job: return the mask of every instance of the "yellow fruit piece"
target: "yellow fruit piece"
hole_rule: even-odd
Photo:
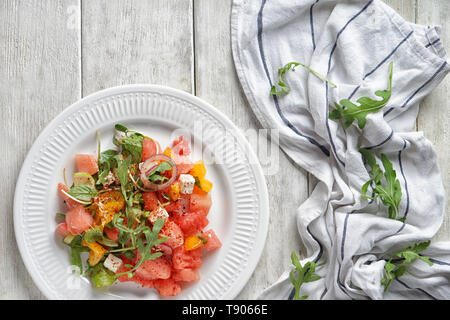
[[[206,174],[206,168],[204,164],[203,160],[198,160],[200,161],[195,162],[193,167],[190,171],[189,173],[193,176],[199,178],[201,178],[205,176]]]
[[[213,185],[212,182],[211,182],[203,177],[199,177],[201,178],[198,178],[199,184],[200,189],[205,192],[207,192],[207,193],[211,191]]]
[[[98,203],[97,208],[95,215],[95,224],[101,228],[101,229],[112,220],[115,214],[123,209],[125,205],[125,201],[122,195],[119,191],[109,191],[100,194],[98,199]]]
[[[170,147],[166,147],[166,148],[163,153],[165,155],[173,159],[173,153]]]
[[[189,251],[194,250],[201,247],[203,244],[203,240],[198,237],[199,236],[194,235],[185,239],[185,250]]]
[[[82,245],[87,247],[90,249],[88,261],[91,266],[94,266],[100,262],[107,250],[101,246],[101,245],[96,242],[94,242],[90,243],[84,240],[82,240]]]
[[[170,187],[168,194],[171,200],[174,201],[178,200],[180,192],[180,188],[178,183],[176,182],[177,183],[173,183]]]

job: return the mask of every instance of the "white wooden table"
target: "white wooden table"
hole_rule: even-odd
[[[27,273],[18,251],[13,230],[13,201],[16,179],[27,152],[42,129],[62,110],[82,97],[104,88],[131,83],[150,83],[170,86],[195,94],[221,110],[241,129],[260,128],[243,95],[234,69],[230,46],[230,18],[231,0],[1,0],[0,5],[0,153],[0,202],[2,206],[0,213],[0,299],[40,299],[44,298]],[[238,297],[242,299],[255,298],[263,289],[276,280],[290,263],[290,251],[300,248],[294,220],[294,210],[307,198],[310,183],[307,173],[293,164],[285,155],[280,154],[280,173],[267,177],[271,212],[269,232],[263,256],[251,279]],[[433,142],[437,151],[447,195],[450,190],[450,155],[448,147],[450,140],[450,76],[422,103],[416,129],[425,132],[425,136]],[[442,40],[450,50],[450,0],[387,0],[388,4],[395,8],[403,17],[412,22],[442,25]],[[450,240],[450,209],[447,216],[435,240]]]

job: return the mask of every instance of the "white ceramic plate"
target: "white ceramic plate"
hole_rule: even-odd
[[[63,181],[63,168],[67,169],[66,176],[70,178],[74,168],[74,154],[79,153],[97,154],[95,132],[100,129],[102,140],[102,151],[112,146],[113,127],[115,123],[121,123],[158,140],[163,147],[168,146],[175,133],[190,134],[193,142],[193,161],[204,157],[207,164],[207,178],[215,184],[211,193],[213,204],[209,215],[210,227],[216,231],[223,244],[221,249],[204,256],[199,281],[185,288],[177,299],[232,299],[237,295],[251,276],[263,250],[268,227],[268,199],[264,176],[256,156],[243,136],[230,120],[212,106],[185,92],[165,87],[149,85],[132,85],[108,89],[91,95],[70,106],[54,119],[40,135],[30,150],[21,170],[15,191],[14,212],[15,234],[22,257],[29,272],[40,290],[50,299],[108,299],[112,298],[151,299],[160,298],[154,289],[143,288],[134,283],[119,283],[106,290],[95,290],[87,279],[72,274],[70,268],[69,249],[54,232],[58,220],[54,214],[65,209],[57,193],[57,183]]]

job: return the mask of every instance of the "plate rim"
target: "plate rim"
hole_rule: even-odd
[[[21,257],[27,271],[35,284],[47,299],[55,299],[48,291],[44,280],[35,267],[31,257],[28,255],[25,245],[21,221],[22,216],[19,210],[20,202],[23,198],[18,195],[23,193],[25,174],[26,169],[32,164],[33,155],[41,148],[37,148],[45,143],[45,139],[64,117],[77,109],[89,104],[89,101],[95,101],[101,98],[115,94],[126,94],[142,91],[169,95],[191,103],[199,107],[204,111],[209,113],[228,128],[233,129],[235,135],[239,142],[248,152],[248,156],[254,160],[253,169],[255,176],[255,183],[260,196],[259,203],[257,234],[254,244],[252,259],[249,259],[247,266],[241,276],[242,281],[237,281],[222,299],[234,299],[242,290],[252,276],[261,257],[267,240],[269,221],[269,202],[268,191],[265,177],[257,156],[255,152],[239,128],[221,111],[209,103],[198,97],[187,92],[174,88],[166,86],[151,84],[128,84],[108,88],[94,92],[78,100],[67,107],[55,116],[44,128],[33,142],[25,157],[20,170],[16,183],[14,195],[13,214],[13,219],[15,239],[18,246]]]

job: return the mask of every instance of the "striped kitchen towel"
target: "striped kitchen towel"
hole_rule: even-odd
[[[318,182],[310,196],[296,211],[298,231],[305,249],[301,262],[314,261],[323,265],[315,271],[322,279],[306,283],[301,288],[301,294],[313,299],[450,299],[450,243],[433,243],[420,254],[431,257],[432,266],[420,259],[406,265],[406,270],[393,280],[386,293],[382,284],[387,260],[396,253],[414,245],[430,240],[440,227],[445,213],[445,194],[435,152],[430,142],[419,132],[414,131],[420,101],[440,83],[450,70],[445,51],[439,37],[440,27],[418,25],[406,21],[380,0],[234,0],[231,25],[233,54],[236,70],[248,101],[263,127],[279,129],[279,146],[298,164],[317,178]],[[382,171],[381,154],[385,154],[395,170],[401,193],[397,219],[388,218],[388,208],[378,199],[373,200],[362,197],[361,189],[370,178],[370,168],[359,151],[363,147],[374,155]],[[389,71],[392,62],[392,96],[381,110],[367,115],[365,125],[360,127],[356,121],[344,129],[344,122],[329,119],[329,112],[335,109],[334,102],[349,99],[355,103],[361,96],[380,100],[373,92],[389,89]],[[285,81],[291,89],[290,93],[276,96],[270,94],[270,88],[278,83],[278,69],[290,61],[301,62],[333,82],[336,87],[300,67],[285,74]],[[293,286],[289,278],[290,267],[278,281],[262,293],[261,298],[274,299],[293,298]],[[370,195],[374,186],[374,181],[368,189]]]

